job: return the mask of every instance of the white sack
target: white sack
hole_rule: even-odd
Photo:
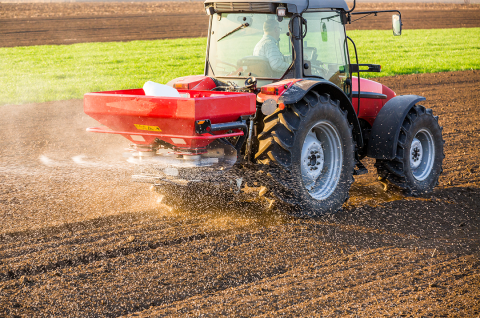
[[[157,83],[151,81],[147,81],[144,85],[143,88],[145,95],[149,96],[170,97],[180,97],[180,95],[178,91],[174,88],[169,86]]]

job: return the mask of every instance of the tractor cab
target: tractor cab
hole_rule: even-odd
[[[290,11],[294,6],[289,5],[289,10],[281,4],[268,6],[272,12],[261,13],[257,12],[235,12],[235,8],[223,13],[221,3],[214,3],[210,8],[207,4],[207,12],[211,11],[210,28],[206,62],[206,75],[241,86],[249,76],[256,77],[259,87],[283,79],[298,78],[324,79],[332,82],[348,94],[352,89],[345,83],[350,83],[349,62],[348,51],[344,24],[345,20],[344,8],[334,9],[329,8],[324,11],[318,11],[318,8],[305,12],[302,16],[295,14],[296,10]]]
[[[360,95],[359,72],[380,72],[381,66],[371,64],[359,64],[355,45],[351,39],[346,36],[345,25],[352,22],[352,15],[367,15],[391,12],[397,13],[392,16],[393,35],[401,35],[402,25],[400,12],[396,10],[353,12],[355,5],[350,9],[344,0],[320,0],[284,1],[274,0],[254,1],[238,0],[231,2],[208,0],[205,3],[205,9],[210,18],[207,52],[204,75],[214,78],[240,88],[248,77],[256,77],[258,87],[287,79],[327,80],[343,91],[353,102],[355,90]],[[356,63],[351,63],[348,45],[349,40],[355,50]],[[357,73],[355,78],[351,73]]]

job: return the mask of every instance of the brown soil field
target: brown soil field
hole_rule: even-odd
[[[0,3],[0,47],[6,47],[51,44],[69,44],[87,42],[101,42],[164,39],[184,37],[205,37],[208,29],[208,18],[204,13],[202,2],[147,2],[145,3],[24,3],[18,4]],[[356,11],[401,9],[405,29],[419,29],[473,27],[480,27],[480,5],[438,4],[394,3],[362,3],[357,6]],[[381,14],[376,17],[368,17],[349,25],[347,29],[391,29],[391,14]]]
[[[82,100],[63,101],[35,104],[1,106],[0,129],[0,317],[162,317],[166,316],[297,317],[478,317],[480,313],[480,119],[477,110],[480,106],[480,71],[399,76],[377,79],[401,94],[418,94],[426,97],[425,106],[432,109],[443,127],[446,157],[439,187],[432,194],[421,197],[405,197],[393,187],[385,192],[377,180],[372,160],[365,160],[370,174],[357,177],[351,191],[351,198],[339,213],[316,220],[300,220],[287,217],[280,208],[270,212],[262,200],[225,202],[215,197],[199,199],[198,204],[211,202],[196,209],[175,211],[159,203],[158,194],[149,190],[149,185],[129,182],[131,170],[121,155],[128,142],[120,136],[87,133],[84,128],[98,124],[83,113]]]
[[[426,97],[425,106],[432,109],[444,128],[445,150],[444,170],[438,187],[432,194],[421,197],[406,197],[393,187],[385,190],[377,180],[373,160],[365,160],[370,174],[357,177],[350,192],[351,197],[339,213],[316,220],[299,220],[288,217],[280,207],[271,212],[263,200],[225,202],[214,196],[198,199],[198,209],[176,210],[160,203],[160,197],[145,184],[131,183],[129,176],[133,171],[121,156],[128,141],[118,136],[87,133],[84,128],[98,124],[83,113],[82,100],[0,106],[0,257],[0,317],[162,317],[166,316],[361,317],[480,317],[480,124],[477,110],[480,106],[480,71],[461,72],[399,76],[376,79],[401,94],[418,94]],[[207,22],[200,2],[179,3],[104,3],[0,4],[0,46],[8,46],[204,36]],[[358,10],[401,8],[406,28],[479,27],[479,6],[428,4],[362,4]],[[368,29],[389,29],[389,16],[360,20],[356,27]]]

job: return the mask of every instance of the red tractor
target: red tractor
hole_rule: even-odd
[[[210,22],[204,74],[174,79],[159,90],[169,94],[146,92],[146,88],[84,94],[84,112],[109,128],[88,128],[93,132],[119,134],[131,141],[129,161],[137,164],[138,170],[133,178],[138,181],[152,182],[158,189],[221,186],[242,190],[245,186],[262,188],[262,194],[278,201],[296,216],[313,217],[338,211],[347,199],[354,175],[368,172],[361,160],[366,157],[375,158],[378,175],[413,195],[431,192],[438,182],[444,156],[442,130],[431,110],[417,104],[426,98],[414,95],[398,96],[386,86],[360,77],[360,72],[380,72],[380,66],[350,62],[348,42],[355,43],[346,35],[345,25],[352,22],[352,16],[393,12],[393,33],[400,36],[402,24],[399,11],[351,12],[344,0],[261,0],[234,0],[227,2],[207,0],[204,6]]]

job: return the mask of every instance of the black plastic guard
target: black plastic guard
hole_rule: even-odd
[[[398,139],[401,127],[406,116],[411,108],[417,103],[426,99],[425,97],[414,95],[404,95],[400,96],[397,96],[389,100],[382,108],[376,118],[373,125],[368,143],[367,156],[377,159],[384,159],[391,160],[395,158]]]
[[[347,117],[348,121],[353,127],[353,137],[358,148],[363,148],[364,145],[360,125],[356,113],[348,96],[336,85],[329,81],[320,79],[310,80],[306,79],[295,83],[278,99],[278,103],[291,104],[295,103],[302,99],[308,92],[313,89],[319,93],[326,93],[330,95],[331,99],[340,101],[340,108],[345,111],[347,111]]]

